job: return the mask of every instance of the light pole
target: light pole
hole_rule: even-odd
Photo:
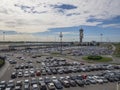
[[[59,36],[60,38],[60,53],[62,56],[62,40],[63,36],[61,31]]]
[[[120,81],[118,82],[117,83],[117,90],[119,90],[119,87]]]
[[[103,34],[102,33],[100,34],[101,38],[101,44],[102,42],[102,38]]]
[[[5,32],[3,32],[3,41],[5,41]]]

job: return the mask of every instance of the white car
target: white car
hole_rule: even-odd
[[[102,79],[98,76],[94,76],[94,81],[95,79],[97,83],[102,84],[103,83],[103,79]]]
[[[56,76],[54,76],[53,75],[52,80],[57,80]]]
[[[55,88],[54,83],[48,83],[48,86],[49,90],[55,90]]]
[[[23,75],[23,73],[22,72],[18,72],[18,77],[22,77]]]
[[[33,90],[39,90],[38,85],[37,84],[33,84],[32,89]]]
[[[13,90],[11,88],[7,88],[4,90]]]
[[[29,73],[30,72],[26,71],[25,70],[24,77],[29,77]]]

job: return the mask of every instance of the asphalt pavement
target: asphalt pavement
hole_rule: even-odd
[[[3,65],[0,69],[0,78],[5,74],[9,66],[10,65],[8,61],[5,61],[4,67]]]
[[[20,52],[10,52],[10,54],[9,59],[13,60],[17,60],[17,64],[21,64],[26,62],[30,60],[34,61],[33,62],[33,64],[34,68],[41,67],[41,64],[40,63],[36,63],[36,60],[40,60],[40,61],[45,59],[46,57],[47,56],[43,56],[38,58],[31,58],[32,53],[31,55],[26,53]],[[117,83],[116,82],[112,83],[108,82],[110,83],[100,84],[90,85],[83,87],[78,87],[80,86],[75,87],[65,88],[62,90],[116,90],[117,86],[116,88]],[[8,63],[8,62],[7,60],[5,66],[3,66],[0,70],[0,81],[3,80],[9,81],[11,78],[11,74],[14,70],[15,65],[12,65]],[[53,75],[39,76],[42,77],[46,77],[46,76],[50,77],[54,76],[58,77],[72,75],[87,74],[97,74],[103,71],[94,71],[92,72],[82,72],[76,73],[64,74],[60,75],[60,74]],[[18,78],[14,79],[16,83],[17,80],[22,80],[29,79],[30,81],[31,77],[24,78],[26,77],[24,77],[20,78],[16,77]],[[21,60],[15,57],[17,57],[20,56],[24,57],[24,60]],[[72,60],[68,59],[71,63],[73,60],[72,58]],[[35,78],[40,78],[36,76],[35,76]],[[57,56],[56,58],[58,58]],[[61,58],[60,56],[59,58]]]

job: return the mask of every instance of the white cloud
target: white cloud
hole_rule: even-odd
[[[56,41],[54,40],[59,41],[59,37],[56,36],[56,37],[52,35],[47,35],[43,36],[45,35],[37,36],[31,34],[19,33],[21,34],[9,35],[5,35],[5,40],[3,40],[3,35],[0,35],[0,41]]]
[[[48,31],[49,27],[50,28],[69,27],[83,25],[95,26],[102,23],[103,22],[87,22],[88,19],[92,16],[96,19],[109,19],[114,17],[120,15],[119,4],[120,6],[120,0],[1,0],[0,7],[0,21],[1,19],[0,25],[0,29],[5,30],[13,30],[19,32],[28,32],[26,33],[41,32]],[[77,9],[66,10],[64,13],[61,13],[56,10],[59,10],[49,6],[52,5],[56,5],[58,4],[68,4],[72,5],[77,6]],[[34,7],[34,10],[40,12],[44,12],[45,10],[45,13],[41,13],[41,14],[34,13],[34,14],[30,12],[29,11],[25,13],[20,7],[15,7],[15,5],[17,5],[21,6],[21,5],[25,6]],[[80,15],[75,15],[67,16],[65,15],[69,14],[72,13],[80,13]]]
[[[101,26],[104,28],[111,27],[116,28],[120,28],[120,24],[106,24]]]

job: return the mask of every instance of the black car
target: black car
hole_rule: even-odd
[[[29,68],[29,65],[27,64],[25,64],[25,68]]]
[[[63,69],[63,72],[67,74],[69,73],[69,70],[67,69]]]
[[[56,88],[59,89],[63,89],[63,87],[61,83],[57,80],[53,80],[53,82]]]
[[[77,86],[76,85],[75,81],[73,80],[69,80],[70,85],[73,87]]]
[[[84,82],[85,85],[90,85],[90,81],[87,79],[85,79]]]
[[[15,60],[9,60],[9,63],[12,64],[16,64],[18,62]]]
[[[15,73],[14,71],[11,75],[11,78],[14,79],[17,77],[16,71]]]
[[[84,82],[81,80],[75,80],[75,82],[76,82],[78,86],[84,87]]]
[[[108,81],[113,82],[116,80],[112,77],[108,77],[108,79],[107,77]]]
[[[44,80],[45,83],[47,84],[53,81],[48,77],[45,77]]]
[[[38,84],[40,84],[40,90],[47,90],[46,84],[42,81]]]

